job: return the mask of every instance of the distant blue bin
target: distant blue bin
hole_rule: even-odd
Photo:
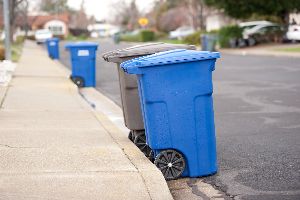
[[[64,47],[70,51],[71,59],[72,72],[71,77],[72,81],[79,87],[95,87],[96,85],[95,75],[96,71],[96,53],[98,46],[98,44],[90,42],[78,42],[74,43],[69,43]]]
[[[48,56],[53,59],[59,59],[60,56],[59,51],[59,38],[51,38],[46,40],[47,52],[48,50]]]
[[[202,34],[201,37],[201,49],[204,51],[215,51],[215,49],[217,41],[217,36],[212,34]]]
[[[195,177],[213,174],[217,172],[216,146],[215,137],[215,129],[214,125],[212,72],[215,68],[215,60],[221,56],[218,52],[211,52],[188,50],[172,50],[123,62],[121,65],[124,71],[130,74],[137,74],[140,97],[145,125],[147,142],[153,151],[154,149],[155,164],[162,172],[167,180],[185,176]]]

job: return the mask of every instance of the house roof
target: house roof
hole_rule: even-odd
[[[67,13],[63,13],[65,14],[51,15],[44,15],[28,16],[28,25],[32,27],[40,27],[42,26],[49,21],[54,20],[59,20],[64,22],[67,24],[69,24],[69,14]],[[18,26],[24,26],[26,23],[24,17],[20,16],[18,16],[15,20],[15,24]],[[3,27],[3,16],[0,16],[0,27]]]
[[[52,15],[45,15],[29,16],[28,19],[28,24],[32,27],[38,27],[42,26],[49,21],[54,20],[59,20],[65,22],[67,25],[69,22],[69,16],[66,12],[66,14]]]

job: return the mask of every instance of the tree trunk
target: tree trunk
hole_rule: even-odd
[[[281,22],[285,24],[286,25],[290,24],[289,23],[289,12],[286,10],[282,10],[284,11],[280,12],[279,16],[281,20]]]
[[[200,8],[199,9],[199,15],[200,27],[201,31],[205,31],[206,27],[205,26],[204,19],[205,21],[203,14],[204,5],[202,0],[201,1],[199,4]]]

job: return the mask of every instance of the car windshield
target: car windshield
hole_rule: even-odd
[[[248,25],[246,26],[241,26],[242,30],[245,30],[250,29],[258,25]]]
[[[256,26],[252,27],[254,28],[248,29],[250,32],[257,32],[263,29],[269,29],[267,28],[272,27],[276,25],[258,25]]]
[[[179,30],[177,31],[182,31],[191,30],[191,27],[181,27],[177,29]]]

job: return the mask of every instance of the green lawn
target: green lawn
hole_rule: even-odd
[[[173,39],[174,40],[170,39],[161,39],[163,40],[158,40],[158,42],[161,42],[175,44],[183,44],[185,43],[181,40]]]
[[[12,61],[14,62],[18,62],[22,53],[23,46],[23,42],[19,43],[13,43],[12,46]]]
[[[299,52],[300,54],[300,46],[296,47],[292,47],[286,48],[275,49],[276,51],[291,52]]]
[[[72,36],[74,35],[69,34],[65,40],[72,41],[84,41],[89,39],[90,38],[84,35],[76,36]]]
[[[23,41],[21,42],[17,42],[12,44],[11,47],[11,60],[14,62],[18,62],[22,53],[23,45]],[[1,48],[0,55],[1,53],[0,58],[1,60],[4,59],[5,55],[4,46],[3,42],[0,42],[0,50]]]

